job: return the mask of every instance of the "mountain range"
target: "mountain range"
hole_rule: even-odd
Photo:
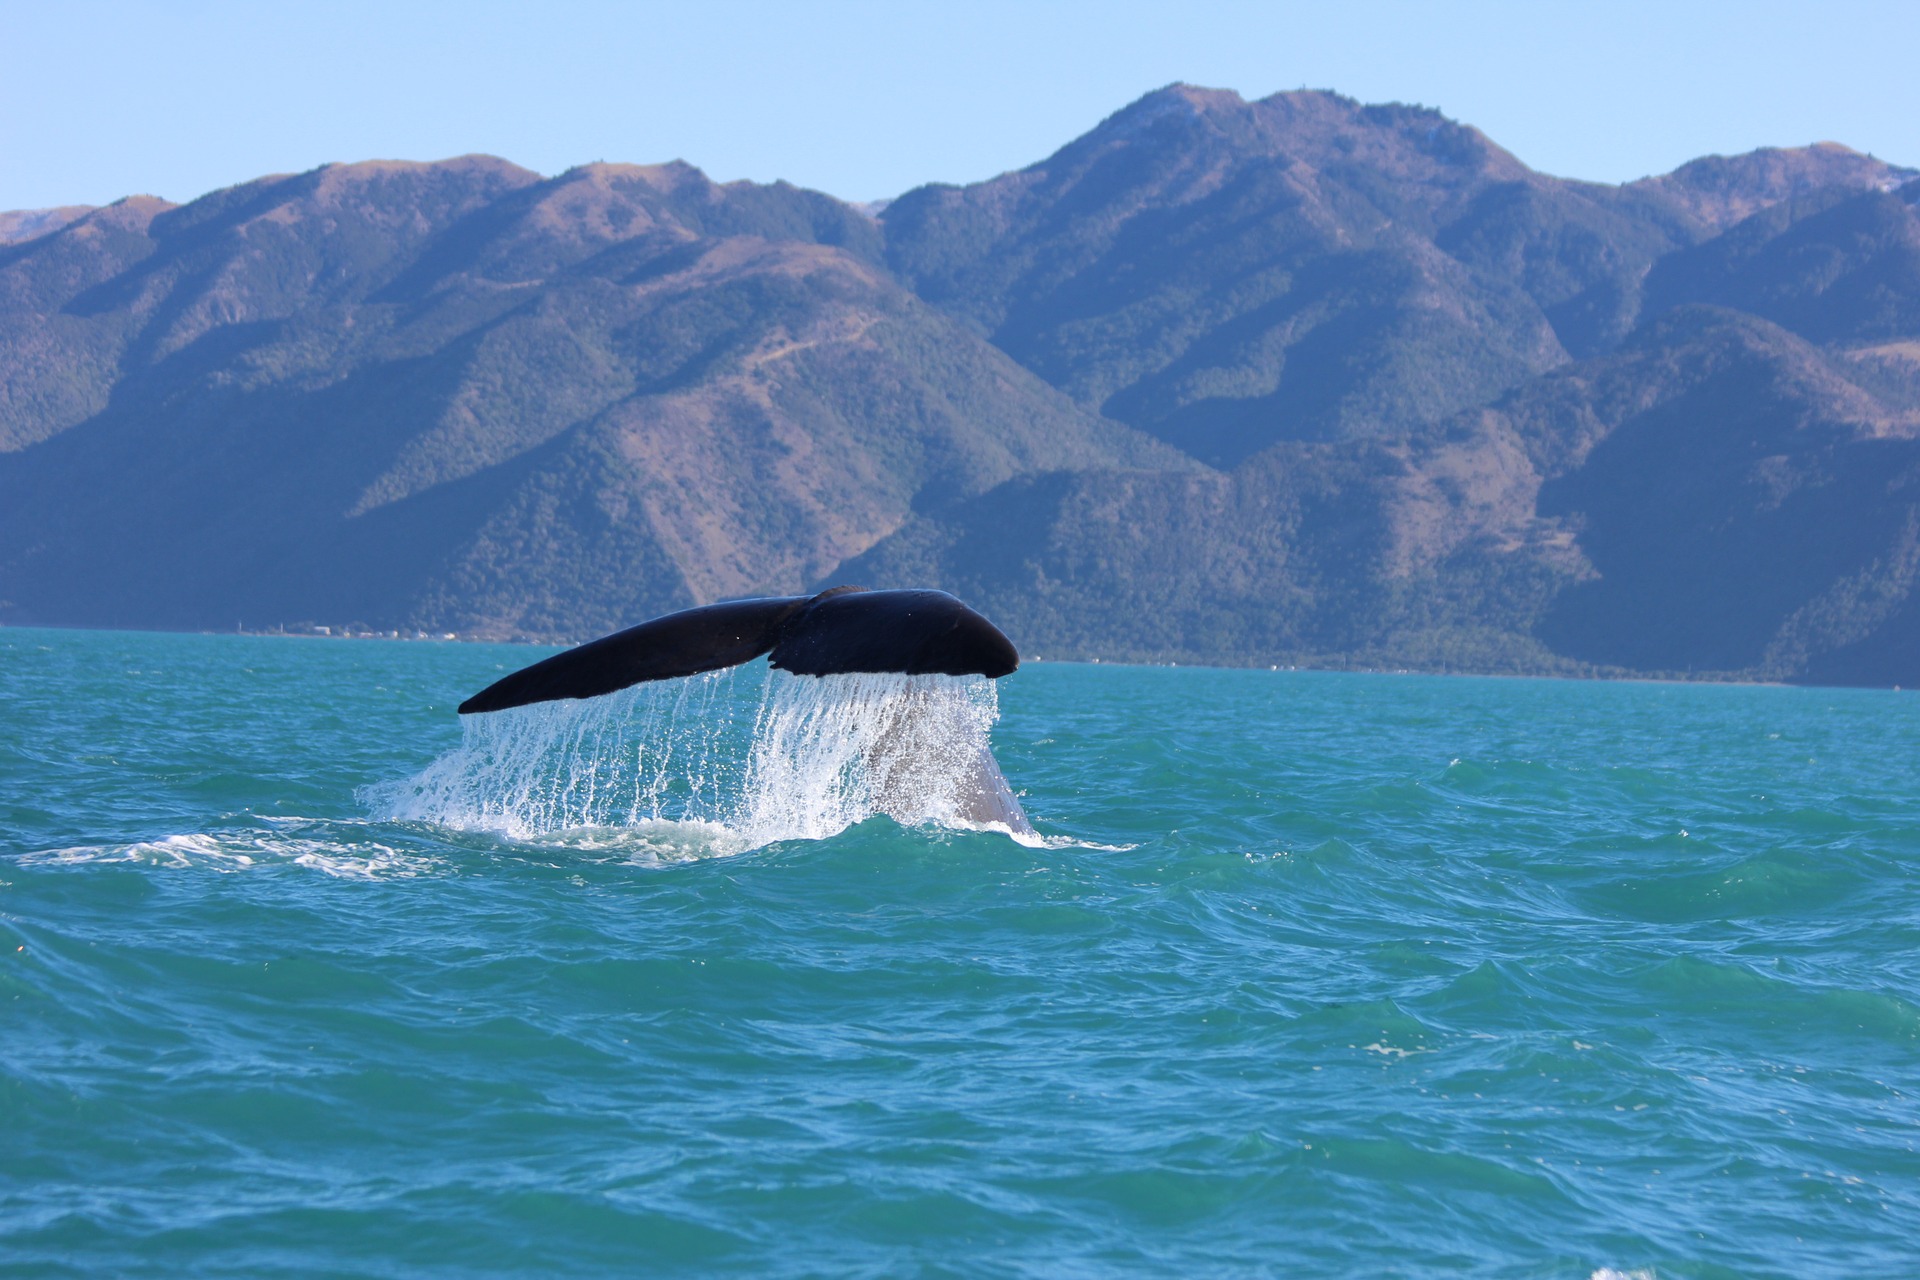
[[[1829,144],[1709,158],[1624,186],[1547,177],[1439,112],[1302,91],[1258,100],[1179,84],[1145,96],[1038,164],[973,186],[928,185],[872,208],[783,184],[715,183],[690,165],[588,165],[548,179],[492,157],[337,165],[249,182],[179,206],[141,195],[107,206],[0,214],[0,623],[196,629],[332,626],[577,639],[679,606],[844,583],[954,589],[1044,657],[1912,684],[1920,671],[1920,174]]]

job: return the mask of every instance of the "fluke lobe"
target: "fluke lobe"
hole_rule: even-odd
[[[543,701],[588,698],[647,681],[675,678],[737,665],[769,653],[772,667],[803,675],[884,673],[1004,676],[1018,668],[1018,654],[1011,642],[988,620],[951,595],[935,590],[868,590],[842,586],[815,595],[730,601],[673,613],[568,650],[506,676],[459,705],[460,715],[497,711]]]

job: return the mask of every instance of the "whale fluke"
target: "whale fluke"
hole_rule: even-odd
[[[802,675],[891,672],[1002,677],[1018,668],[1018,654],[1011,642],[991,622],[949,594],[932,590],[867,590],[841,586],[811,597],[781,597],[724,602],[669,614],[563,652],[505,677],[459,705],[460,715],[497,711],[543,701],[594,697],[636,684],[726,668],[769,653],[771,666]]]
[[[504,677],[459,705],[459,715],[501,710],[544,701],[587,698],[622,689],[641,682],[673,678],[738,665],[769,651],[779,639],[779,627],[808,605],[808,597],[783,597],[720,603],[669,614],[557,654]]]

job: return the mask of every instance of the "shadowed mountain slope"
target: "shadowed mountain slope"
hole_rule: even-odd
[[[793,589],[895,529],[921,492],[974,493],[1025,470],[1109,464],[1190,465],[1167,449],[1077,409],[997,351],[899,288],[876,266],[878,232],[858,213],[796,188],[717,187],[687,167],[581,169],[546,183],[495,160],[414,166],[346,166],[252,184],[179,209],[115,206],[0,262],[0,281],[33,307],[14,310],[16,342],[34,342],[33,313],[57,325],[59,342],[42,342],[42,383],[77,392],[12,435],[0,463],[0,559],[9,616],[112,625],[210,626],[326,619],[542,634],[613,626],[638,614],[751,591]],[[112,233],[113,255],[91,249]]]
[[[1819,343],[1847,343],[1891,339],[1920,332],[1920,181],[1891,192],[1828,190],[1786,201],[1751,216],[1715,239],[1661,260],[1647,278],[1646,307],[1651,313],[1687,303],[1712,303],[1758,314]]]
[[[1281,439],[1332,440],[1403,433],[1485,400],[1537,373],[1616,342],[1638,315],[1637,281],[1657,257],[1714,234],[1732,213],[1808,191],[1882,186],[1903,172],[1836,147],[1770,153],[1765,163],[1705,162],[1700,170],[1615,189],[1537,175],[1476,131],[1423,108],[1363,105],[1330,93],[1299,91],[1249,103],[1230,93],[1176,86],[1145,97],[1038,165],[972,187],[923,187],[885,209],[889,262],[926,298],[964,314],[1008,352],[1078,399],[1216,464],[1231,465]]]
[[[1920,401],[1890,402],[1849,381],[1834,360],[1763,320],[1726,311],[1687,308],[1662,317],[1575,385],[1569,378],[1536,389],[1510,412],[1549,457],[1565,457],[1563,468],[1550,467],[1537,504],[1541,516],[1567,520],[1596,574],[1557,598],[1538,633],[1560,652],[1630,668],[1740,670],[1762,676],[1912,681],[1920,674],[1920,643],[1907,648],[1898,671],[1849,670],[1850,651],[1899,631],[1915,642],[1913,586],[1920,546]],[[1585,417],[1594,426],[1592,441],[1569,437],[1562,424]]]
[[[1260,104],[1182,86],[1148,96],[1035,167],[969,188],[926,188],[901,197],[884,211],[890,262],[924,297],[964,314],[1011,354],[1084,403],[1151,432],[1210,462],[1232,464],[1278,439],[1329,439],[1391,432],[1478,400],[1565,357],[1536,307],[1507,282],[1483,279],[1431,243],[1434,227],[1465,204],[1472,190],[1526,171],[1475,132],[1412,108],[1367,108],[1324,94],[1281,95]]]
[[[1735,313],[1701,307],[1674,313],[1638,332],[1620,352],[1539,378],[1489,406],[1402,441],[1277,445],[1229,474],[1162,475],[1114,471],[1020,479],[971,501],[922,515],[853,566],[876,585],[948,581],[1058,654],[1196,660],[1227,651],[1250,661],[1385,665],[1480,671],[1605,669],[1890,683],[1920,680],[1920,598],[1913,590],[1920,549],[1920,397],[1891,402],[1848,380],[1846,366],[1771,324]]]
[[[74,216],[0,248],[0,622],[214,628],[318,623],[578,638],[681,605],[852,582],[958,590],[1043,655],[1504,671],[1631,672],[1919,683],[1920,240],[1913,173],[1831,144],[1707,159],[1622,187],[1537,175],[1476,131],[1429,110],[1301,92],[1254,101],[1178,85],[1135,102],[1038,165],[967,187],[928,187],[864,210],[787,184],[713,183],[691,165],[590,165],[547,179],[492,158],[341,165],[249,183],[178,207],[142,196]]]

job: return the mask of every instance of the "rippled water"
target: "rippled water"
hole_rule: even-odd
[[[1033,665],[1000,684],[994,750],[1045,842],[874,817],[820,839],[743,840],[710,810],[600,807],[591,827],[393,819],[395,790],[468,746],[451,706],[532,652],[482,646],[0,630],[0,1273],[42,1275],[801,1275],[1892,1276],[1920,1273],[1920,699],[1909,693]],[[739,796],[762,674],[745,671],[674,726],[710,744],[713,785]],[[640,705],[606,729],[653,741]]]

